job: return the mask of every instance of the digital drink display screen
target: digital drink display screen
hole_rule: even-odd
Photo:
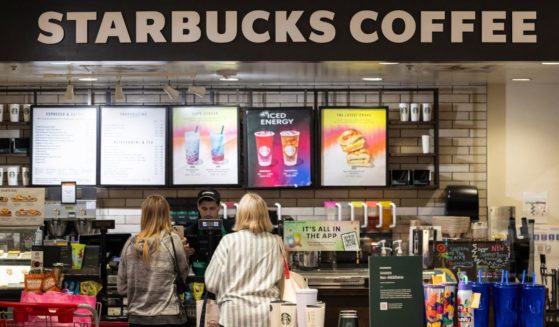
[[[239,185],[238,162],[239,151],[238,146],[238,108],[229,106],[187,106],[172,108],[172,119],[173,185]]]
[[[248,108],[245,113],[245,154],[247,186],[257,188],[280,187],[309,187],[312,183],[311,167],[312,163],[311,149],[312,139],[312,109],[303,107],[281,108]]]

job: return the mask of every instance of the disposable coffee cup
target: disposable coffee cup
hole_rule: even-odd
[[[10,115],[10,122],[19,122],[19,118],[20,106],[19,104],[11,104],[9,105]]]
[[[281,305],[286,302],[284,301],[279,300],[281,301],[272,301],[270,304],[270,326],[273,327],[281,327]]]
[[[428,122],[431,121],[432,111],[431,105],[428,103],[423,103],[421,109],[422,107],[422,112],[423,120],[424,122]]]
[[[411,121],[416,122],[418,122],[420,119],[420,111],[419,104],[417,103],[411,103],[410,106],[410,111]]]
[[[297,305],[293,303],[284,303],[280,305],[280,326],[285,327],[296,327],[297,325]]]
[[[5,171],[4,167],[0,167],[0,185],[1,187],[3,185],[4,169]]]
[[[424,154],[426,154],[430,153],[430,135],[423,135],[421,136],[422,144],[422,150]]]
[[[18,184],[18,180],[19,166],[10,166],[7,168],[7,172],[8,176],[7,177],[9,186],[17,186]]]
[[[30,122],[31,108],[31,104],[24,104],[23,107],[23,121],[26,122]]]
[[[324,327],[325,311],[325,306],[315,305],[307,305],[306,310],[306,327]]]
[[[22,167],[22,182],[23,186],[29,186],[30,184],[30,171],[29,167]]]
[[[399,106],[400,117],[400,121],[405,122],[409,121],[410,112],[409,111],[409,107],[407,103],[400,103]]]
[[[306,327],[306,316],[305,312],[307,305],[312,305],[316,304],[318,291],[317,289],[304,288],[296,290],[297,312],[297,323],[298,327]]]
[[[0,122],[4,121],[3,120],[4,112],[6,105],[4,104],[0,104]]]

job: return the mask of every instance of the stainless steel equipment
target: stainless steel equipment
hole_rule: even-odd
[[[410,226],[410,233],[411,234],[410,241],[410,247],[409,251],[410,255],[419,255],[423,257],[422,261],[423,269],[433,269],[436,242],[440,236],[440,226]]]

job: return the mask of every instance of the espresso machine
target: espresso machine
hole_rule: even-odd
[[[432,269],[434,264],[434,258],[436,254],[435,248],[436,246],[436,242],[442,240],[441,226],[410,226],[409,241],[409,254],[412,255],[422,256],[422,263],[423,269]]]
[[[76,191],[76,203],[72,204],[63,204],[61,200],[61,187],[50,187],[46,189],[45,200],[45,218],[43,232],[43,244],[47,245],[58,239],[63,239],[67,241],[77,241],[80,235],[87,235],[95,233],[92,224],[96,217],[97,199],[97,189],[94,187],[78,187]]]

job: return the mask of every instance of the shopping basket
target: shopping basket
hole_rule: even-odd
[[[60,326],[95,327],[99,327],[99,316],[97,310],[88,305],[84,304],[50,303],[32,303],[10,302],[0,302],[0,308],[4,308],[8,310],[0,313],[0,327],[15,326],[19,327],[50,326]],[[84,316],[89,317],[88,322],[77,322],[75,318]],[[77,313],[78,309],[86,310],[87,314]]]

